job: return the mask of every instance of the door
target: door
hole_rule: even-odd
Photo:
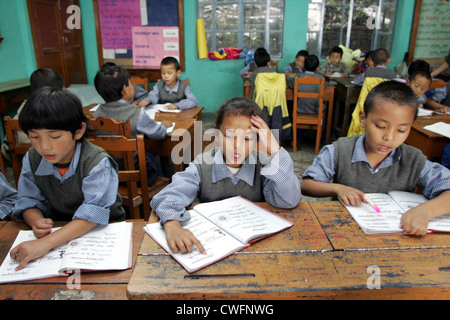
[[[67,7],[71,5],[75,5],[79,6],[79,0],[28,0],[28,7],[31,27],[37,63],[38,68],[51,68],[58,72],[62,75],[66,87],[75,84],[86,83],[86,72],[85,68],[83,43],[81,29],[69,29],[66,22],[72,14],[72,12],[67,13]]]

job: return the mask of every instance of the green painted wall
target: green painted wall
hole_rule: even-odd
[[[239,71],[244,65],[242,60],[232,60],[212,61],[205,59],[197,59],[196,21],[197,17],[196,0],[184,0],[185,32],[185,60],[186,71],[181,76],[190,78],[191,88],[201,105],[205,107],[205,111],[212,112],[227,98],[243,95],[242,81],[239,76]],[[27,10],[26,0],[0,0],[0,31],[5,40],[0,46],[0,60],[1,66],[0,81],[5,81],[28,77],[36,69],[36,63]],[[293,60],[297,51],[306,47],[306,39],[308,6],[309,0],[286,0],[285,11],[284,57],[279,63],[280,71]],[[414,1],[408,0],[399,0],[390,68],[402,61],[404,54],[408,50],[414,7]],[[97,52],[92,0],[80,0],[86,65],[88,82],[92,84],[95,74],[99,67]]]

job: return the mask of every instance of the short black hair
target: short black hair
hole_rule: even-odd
[[[408,75],[411,76],[414,72],[419,71],[424,71],[431,72],[431,68],[429,63],[427,61],[423,60],[415,60],[409,65],[408,70]]]
[[[122,91],[124,86],[128,86],[129,84],[130,77],[126,69],[116,65],[103,65],[101,69],[97,73],[94,80],[95,87],[100,96],[107,102],[119,101],[122,97]]]
[[[255,50],[254,56],[254,60],[257,67],[262,67],[267,66],[271,59],[270,55],[265,48],[259,48]]]
[[[431,85],[432,79],[430,72],[425,70],[417,70],[410,74],[408,78],[410,81],[414,80],[417,76],[421,76],[429,80],[429,81]]]
[[[31,74],[30,79],[30,84],[31,92],[47,86],[53,88],[59,89],[63,89],[64,85],[64,82],[62,77],[59,73],[52,69],[48,68],[41,68],[36,70]]]
[[[316,71],[319,65],[319,60],[317,56],[315,55],[309,55],[309,56],[305,58],[305,60],[304,67],[306,71],[310,71],[312,72]]]
[[[257,104],[252,100],[247,98],[241,97],[235,97],[237,98],[232,98],[224,102],[221,106],[216,113],[215,118],[215,128],[219,129],[222,123],[225,116],[230,115],[237,116],[235,115],[254,116],[260,116],[263,120],[267,122],[266,116],[263,113],[261,109],[258,104]]]
[[[416,96],[414,92],[409,86],[404,83],[393,80],[383,82],[374,87],[368,94],[364,103],[364,112],[367,116],[373,109],[375,105],[376,101],[381,99],[389,101],[397,105],[406,106],[410,107],[414,112],[415,115],[414,120],[415,120],[417,116],[418,106],[418,102]]]
[[[82,122],[86,123],[86,128],[89,121],[82,111],[82,105],[78,97],[66,90],[44,87],[33,92],[27,100],[19,116],[19,126],[27,135],[30,130],[37,130],[41,129],[70,131],[74,136],[76,131],[82,128]]]
[[[377,66],[387,62],[389,58],[389,54],[387,50],[382,48],[381,48],[374,50],[371,55],[371,58],[374,63],[375,66]]]
[[[307,50],[301,50],[297,52],[296,57],[296,58],[300,56],[306,57],[305,58],[309,56],[309,54]]]
[[[164,57],[161,62],[161,66],[165,66],[173,64],[176,70],[176,71],[180,70],[180,65],[177,59],[173,57]]]
[[[331,48],[329,55],[331,56],[331,54],[335,53],[339,53],[342,58],[343,54],[343,50],[338,46],[334,46],[336,47]]]

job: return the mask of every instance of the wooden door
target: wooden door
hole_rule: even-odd
[[[86,83],[86,72],[85,68],[83,43],[81,29],[69,29],[66,23],[71,14],[66,12],[68,6],[73,5],[79,6],[79,0],[27,0],[31,27],[38,68],[52,68],[62,75],[66,88],[71,84]]]

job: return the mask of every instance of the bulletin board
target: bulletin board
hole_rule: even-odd
[[[184,56],[184,29],[183,0],[93,0],[99,62],[100,66],[107,62],[113,62],[127,69],[129,74],[147,78],[151,81],[156,81],[161,77],[159,63],[164,56],[175,56],[180,62],[181,71],[185,71]]]
[[[431,66],[438,66],[444,61],[444,57],[449,53],[450,47],[450,0],[416,0],[413,25],[411,35],[408,59],[408,63],[418,59],[427,60]]]

